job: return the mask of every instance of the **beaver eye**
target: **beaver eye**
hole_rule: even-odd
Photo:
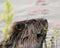
[[[21,23],[19,24],[17,24],[16,27],[17,30],[21,31],[25,28],[25,24]]]

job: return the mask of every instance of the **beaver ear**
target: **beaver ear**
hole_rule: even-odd
[[[47,29],[48,27],[48,22],[46,18],[45,20],[45,25]]]
[[[24,23],[20,23],[16,25],[16,29],[20,31],[21,31],[25,28],[25,24]]]
[[[46,18],[45,21],[47,25],[48,23],[47,19]]]
[[[45,19],[45,22],[47,22],[47,19]]]

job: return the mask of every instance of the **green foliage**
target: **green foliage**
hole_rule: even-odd
[[[8,39],[10,35],[8,35],[8,32],[10,28],[12,21],[12,17],[13,19],[14,14],[12,13],[13,7],[9,1],[10,0],[6,0],[5,5],[5,13],[1,14],[1,17],[3,21],[6,25],[6,27],[2,29],[2,31],[5,35],[7,39]]]
[[[10,4],[9,0],[6,0],[5,7],[5,11],[7,14],[11,11],[13,10],[13,6]]]
[[[13,15],[15,14],[11,13],[7,20],[9,21],[8,24],[11,24]]]
[[[56,38],[58,38],[59,31],[55,29],[54,31],[56,34]]]
[[[1,13],[1,17],[3,21],[4,22],[8,21],[7,20],[4,13],[2,15]]]

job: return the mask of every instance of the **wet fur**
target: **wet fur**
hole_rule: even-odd
[[[48,23],[46,19],[41,18],[39,19],[34,19],[22,21],[15,22],[12,26],[11,30],[10,31],[11,35],[10,40],[9,38],[6,42],[5,48],[42,48],[43,41],[46,39],[46,32],[47,34],[46,29],[48,29]],[[2,44],[1,47],[0,48],[2,48]]]

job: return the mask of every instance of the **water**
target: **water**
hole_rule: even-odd
[[[21,20],[32,19],[32,18],[41,18],[41,17],[46,18],[48,21],[49,22],[49,31],[53,30],[53,29],[57,29],[60,30],[60,0],[46,0],[46,1],[48,3],[47,5],[43,6],[42,5],[36,5],[36,2],[37,0],[26,0],[24,1],[24,0],[11,0],[12,5],[14,6],[14,17],[13,17],[13,22],[15,22],[15,21],[21,21]],[[31,14],[31,12],[30,12],[31,10],[38,10],[39,9],[39,10],[43,10],[46,9],[50,11],[47,14]],[[0,18],[0,38],[1,38],[1,40],[3,39],[4,36],[4,34],[1,33],[1,31],[4,26],[4,24],[2,22]],[[4,3],[5,1],[4,0],[0,0],[0,13],[2,13],[4,11]],[[58,42],[57,42],[57,46],[59,46],[57,48],[59,48],[60,47],[60,42],[59,41],[60,40],[60,34],[59,33]],[[47,36],[48,36],[48,41],[52,35],[50,31]],[[60,33],[60,32],[59,32]]]

